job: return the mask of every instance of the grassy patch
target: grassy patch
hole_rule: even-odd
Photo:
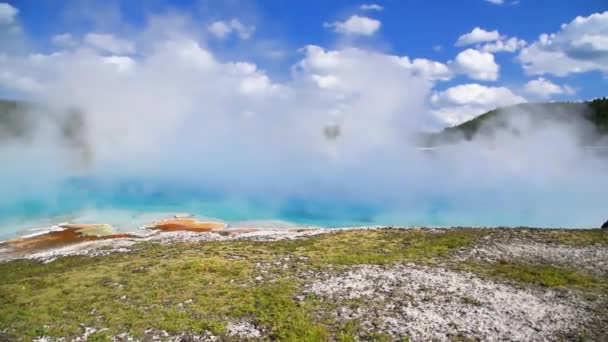
[[[462,302],[468,304],[476,306],[481,306],[481,302],[477,299],[472,297],[464,296],[466,297],[462,297]]]
[[[515,263],[502,260],[496,263],[465,264],[463,268],[483,274],[510,280],[526,283],[530,283],[548,287],[557,288],[562,287],[604,291],[608,289],[606,279],[595,277],[579,271],[547,265]]]
[[[482,236],[483,231],[471,229],[465,230],[447,230],[443,232],[431,232],[424,230],[414,230],[390,229],[388,230],[354,231],[347,231],[319,236],[305,241],[286,241],[280,243],[284,249],[298,255],[310,258],[310,263],[314,266],[346,266],[362,264],[389,264],[402,261],[421,261],[432,262],[444,257],[454,250],[470,245],[476,237]]]
[[[608,231],[599,229],[585,230],[564,229],[562,230],[548,230],[540,232],[542,236],[553,242],[568,245],[581,245],[608,244]]]
[[[206,331],[222,337],[227,337],[227,322],[247,321],[261,328],[268,339],[288,341],[352,340],[357,337],[369,340],[385,340],[387,336],[358,331],[356,322],[347,324],[335,322],[319,312],[330,312],[334,303],[322,302],[314,298],[297,299],[307,271],[335,269],[360,264],[389,264],[409,261],[429,264],[446,262],[454,251],[469,246],[488,234],[490,230],[476,229],[452,229],[443,231],[387,229],[362,231],[344,231],[291,241],[264,242],[254,241],[234,241],[172,244],[167,246],[151,243],[140,244],[133,252],[96,257],[65,257],[48,264],[26,261],[16,261],[0,264],[0,338],[30,340],[38,336],[65,337],[69,339],[84,332],[84,326],[103,330],[90,338],[100,340],[128,331],[137,338],[146,338],[146,329],[164,330],[173,335],[184,333],[200,334]],[[555,287],[572,286],[587,288],[603,288],[603,281],[575,272],[544,266],[501,263],[493,265],[468,264],[467,269],[489,275]],[[596,241],[604,238],[594,233],[589,237],[575,233],[579,240]]]
[[[66,257],[48,264],[26,261],[17,261],[0,264],[0,270],[3,280],[0,284],[0,329],[6,329],[10,337],[28,340],[41,335],[73,337],[83,333],[85,327],[107,329],[93,337],[98,340],[128,331],[137,337],[144,337],[146,329],[164,330],[171,334],[188,333],[197,334],[208,331],[215,335],[226,336],[226,322],[245,320],[264,328],[270,338],[281,340],[316,341],[329,339],[331,329],[314,317],[312,307],[317,301],[311,299],[300,302],[294,300],[302,281],[295,275],[304,270],[367,263],[383,264],[409,260],[431,261],[446,255],[451,251],[469,244],[478,233],[474,231],[447,231],[438,233],[419,230],[383,230],[379,231],[344,231],[302,240],[271,242],[240,241],[175,244],[168,246],[146,243],[129,253],[119,253],[94,258],[80,257]],[[272,266],[275,261],[284,259],[293,260],[286,267]],[[258,269],[260,264],[270,265],[263,272]],[[254,280],[263,275],[264,281]]]

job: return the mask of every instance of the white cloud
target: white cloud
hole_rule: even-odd
[[[136,62],[132,58],[125,56],[109,56],[102,59],[103,63],[115,66],[117,71],[122,72],[128,72],[133,70],[136,66]]]
[[[471,119],[490,110],[500,107],[519,103],[526,102],[525,98],[514,93],[510,89],[503,87],[490,87],[475,83],[456,86],[449,88],[444,91],[434,93],[431,98],[431,102],[436,108],[432,113],[448,125],[455,125]]]
[[[215,68],[217,64],[217,62],[211,52],[201,47],[196,41],[189,39],[181,39],[179,40],[170,40],[161,45],[162,48],[173,53],[172,58],[174,58],[178,65],[188,69],[193,68],[200,72],[211,70]]]
[[[455,60],[451,65],[456,72],[464,74],[473,79],[477,80],[494,81],[498,79],[500,67],[495,61],[493,53],[483,52],[473,49],[468,49],[458,54]]]
[[[68,47],[75,46],[76,42],[72,34],[68,33],[62,33],[64,34],[60,34],[54,35],[51,39],[52,43],[58,46],[64,47]]]
[[[460,46],[475,45],[476,49],[481,51],[494,53],[501,52],[507,52],[514,53],[527,45],[527,41],[514,37],[510,38],[504,35],[501,35],[497,30],[491,31],[487,31],[481,28],[477,27],[470,32],[460,36],[454,46]]]
[[[483,42],[488,42],[495,41],[501,39],[501,36],[497,30],[491,31],[487,31],[479,27],[475,27],[471,32],[464,34],[460,36],[455,44],[457,46],[463,46],[470,45]]]
[[[110,34],[94,33],[85,34],[84,41],[87,45],[91,47],[99,50],[103,52],[107,52],[115,54],[131,54],[135,52],[135,47],[134,43],[126,39],[114,37],[114,36]]]
[[[362,4],[360,7],[361,10],[365,10],[382,11],[383,9],[383,7],[377,4],[373,3],[371,4]]]
[[[485,0],[486,2],[496,5],[500,5],[504,4],[504,0]]]
[[[548,98],[553,95],[566,94],[570,95],[575,93],[575,90],[567,85],[561,86],[541,77],[540,77],[526,83],[524,87],[525,91],[533,95],[543,98]]]
[[[20,91],[25,92],[32,92],[37,91],[41,89],[41,85],[35,80],[29,77],[16,74],[14,72],[5,70],[6,71],[0,71],[0,88],[11,89]]]
[[[326,86],[330,84],[333,86],[338,84],[337,80],[334,75],[328,78],[322,76],[333,70],[339,68],[341,63],[350,63],[345,51],[351,51],[351,49],[340,51],[326,51],[320,47],[310,45],[303,50],[307,53],[307,58],[300,62],[299,66],[310,70],[323,71],[315,76],[315,80],[322,83]],[[445,81],[451,79],[452,73],[447,65],[436,61],[426,59],[418,58],[411,60],[408,56],[399,57],[401,56],[383,55],[387,58],[383,61],[392,65],[396,65],[408,71],[411,75],[418,76],[430,81],[440,80]],[[354,49],[354,51],[364,51],[362,50]]]
[[[219,20],[214,22],[209,25],[208,30],[216,37],[220,39],[226,38],[233,33],[237,34],[240,39],[245,40],[249,39],[255,30],[255,26],[247,26],[242,23],[237,19],[234,18],[229,21],[223,21]]]
[[[526,101],[522,97],[515,95],[510,89],[503,87],[494,87],[486,86],[476,83],[470,83],[456,86],[449,88],[444,91],[434,94],[431,100],[435,103],[450,104],[465,105],[463,104],[486,106],[501,106]]]
[[[366,17],[354,15],[349,18],[343,22],[324,23],[324,26],[333,28],[335,32],[348,35],[359,35],[370,36],[379,30],[381,26],[381,22],[378,20]]]
[[[0,52],[17,51],[24,51],[28,49],[28,45],[24,37],[24,33],[17,17],[19,13],[19,10],[13,6],[7,3],[0,2]]]
[[[408,57],[402,57],[398,60],[403,66],[411,70],[416,74],[433,81],[438,80],[445,81],[450,80],[453,76],[452,72],[447,65],[439,62],[426,59],[418,58],[411,61]]]
[[[481,51],[494,53],[501,52],[507,52],[512,53],[517,51],[523,48],[527,45],[526,41],[516,37],[512,37],[507,39],[503,39],[493,42],[482,45],[480,48]]]
[[[317,83],[318,87],[324,89],[329,89],[336,88],[338,87],[340,82],[336,76],[330,74],[328,75],[319,75],[313,74],[312,76],[313,80]]]
[[[245,78],[240,82],[239,89],[243,94],[248,95],[261,95],[273,90],[274,89],[278,89],[278,85],[273,85],[269,78],[265,75],[261,74],[250,76]]]
[[[20,11],[16,8],[7,3],[0,3],[0,24],[13,24],[15,21],[15,19],[19,12]]]
[[[608,74],[608,12],[596,13],[586,17],[577,17],[569,23],[562,25],[560,31],[550,34],[541,34],[539,39],[520,52],[518,58],[527,74],[551,74],[559,76],[563,76],[574,73],[580,73],[592,71],[598,71]]]

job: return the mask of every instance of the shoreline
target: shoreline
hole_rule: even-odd
[[[375,225],[369,226],[322,227],[304,226],[293,226],[277,228],[269,227],[235,226],[219,221],[198,221],[192,214],[176,214],[140,227],[137,232],[118,232],[109,224],[77,224],[65,222],[46,228],[34,229],[31,233],[0,242],[0,262],[23,259],[37,260],[43,262],[51,262],[61,257],[79,255],[96,256],[128,251],[134,246],[140,243],[153,242],[164,244],[180,242],[189,242],[243,240],[253,240],[266,241],[289,240],[343,231],[387,230],[391,229],[437,231],[470,229],[471,230],[496,230],[569,231],[587,231],[602,230],[598,228],[552,228],[519,226],[515,227],[495,226],[392,226]]]

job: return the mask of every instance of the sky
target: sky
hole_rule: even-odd
[[[32,98],[50,79],[52,71],[36,69],[22,62],[24,56],[47,56],[86,50],[110,60],[134,65],[145,57],[154,35],[162,35],[163,28],[151,28],[155,22],[166,30],[186,30],[194,41],[221,61],[241,61],[253,64],[271,82],[279,84],[291,81],[295,67],[307,56],[308,47],[315,46],[328,53],[354,48],[400,58],[403,65],[413,71],[424,75],[432,84],[427,101],[428,117],[420,129],[435,129],[456,124],[496,107],[527,101],[576,100],[606,96],[608,88],[608,3],[604,0],[559,1],[543,0],[382,1],[374,2],[342,1],[207,1],[203,0],[103,1],[18,0],[0,3],[0,78],[0,97]],[[316,75],[320,87],[330,88],[337,85],[335,77],[329,70],[326,75]],[[14,63],[11,59],[22,59],[21,63]]]

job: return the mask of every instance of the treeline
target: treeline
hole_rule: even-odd
[[[421,144],[425,146],[433,146],[445,144],[464,139],[470,140],[479,135],[491,136],[499,130],[509,130],[515,134],[519,133],[512,123],[515,116],[525,114],[531,123],[540,127],[548,122],[558,122],[586,123],[590,129],[589,136],[585,143],[591,143],[599,137],[608,135],[608,97],[603,97],[590,101],[576,102],[524,103],[492,110],[456,126],[447,128],[438,133],[423,135]]]

